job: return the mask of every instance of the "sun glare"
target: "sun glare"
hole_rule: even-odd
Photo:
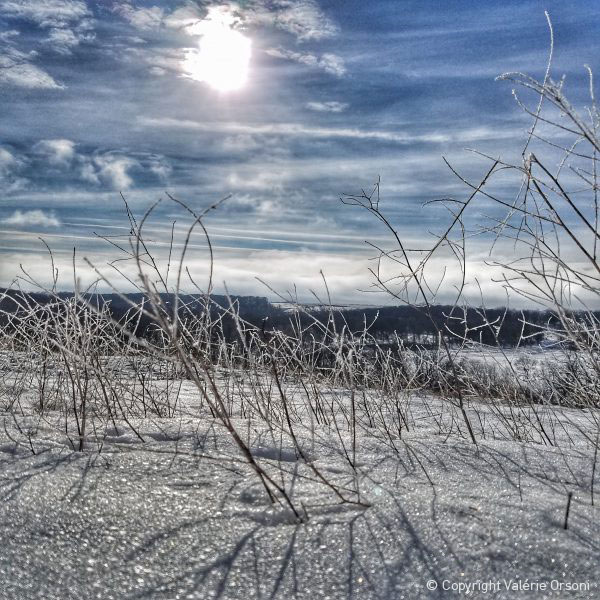
[[[213,8],[204,20],[196,24],[190,29],[190,33],[201,36],[198,50],[194,49],[188,51],[184,60],[183,67],[187,76],[195,80],[204,82],[217,90],[224,92],[236,90],[242,87],[247,81],[251,49],[251,40],[233,28],[235,20],[231,14],[217,8]]]

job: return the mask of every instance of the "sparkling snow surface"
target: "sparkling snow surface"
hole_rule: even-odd
[[[139,419],[133,423],[145,441],[141,441],[123,421],[96,431],[96,440],[82,453],[71,450],[58,414],[54,423],[34,415],[3,415],[0,437],[0,599],[222,598],[378,599],[464,597],[478,598],[600,598],[600,511],[590,503],[593,446],[586,434],[593,416],[585,411],[560,412],[565,432],[555,430],[560,446],[512,441],[493,426],[494,414],[481,405],[477,447],[455,433],[439,434],[440,399],[410,398],[411,429],[396,441],[396,452],[374,433],[362,428],[358,436],[357,461],[361,498],[369,508],[340,503],[299,458],[290,440],[275,438],[262,425],[236,417],[233,422],[243,432],[260,463],[278,475],[281,469],[293,499],[308,514],[308,523],[297,523],[289,510],[269,503],[260,484],[222,427],[195,405],[196,395],[190,383],[185,381],[180,400],[182,408],[174,419]],[[298,428],[299,441],[308,459],[335,483],[352,488],[355,480],[336,433],[322,426]],[[568,530],[562,529],[568,493],[573,491]],[[480,587],[468,594],[458,585],[478,582]],[[499,589],[484,592],[480,585],[496,581]],[[526,585],[546,584],[546,591],[532,591]],[[486,422],[486,440],[479,429]],[[349,445],[348,431],[340,439]],[[521,584],[521,591],[505,588]],[[567,584],[581,589],[566,591]]]

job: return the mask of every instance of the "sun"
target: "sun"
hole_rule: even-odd
[[[230,13],[218,7],[212,7],[206,18],[190,28],[190,33],[201,36],[198,49],[188,50],[182,65],[186,76],[192,79],[206,83],[213,88],[222,92],[234,91],[243,87],[247,81],[251,54],[251,40],[238,31],[234,29],[235,19]]]

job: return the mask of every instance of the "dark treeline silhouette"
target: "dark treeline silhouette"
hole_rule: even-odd
[[[236,339],[239,335],[235,320],[231,315],[232,311],[242,319],[257,327],[261,327],[270,317],[285,317],[285,312],[272,304],[265,297],[210,295],[210,301],[203,295],[180,294],[178,299],[179,315],[183,322],[197,319],[210,313],[207,323],[218,323],[218,335],[230,341]],[[110,317],[120,324],[126,324],[126,328],[138,337],[147,338],[155,336],[157,331],[156,321],[148,315],[139,313],[136,309],[145,303],[148,311],[148,298],[143,293],[115,294],[106,294],[81,294],[79,301],[82,307],[87,304],[97,309],[107,306]],[[25,292],[18,290],[0,288],[0,326],[7,328],[11,322],[16,325],[28,326],[18,317],[32,313],[28,310],[34,308],[38,314],[46,310],[47,316],[60,317],[64,312],[64,303],[75,300],[73,292],[58,292],[51,294],[44,292]],[[175,294],[159,294],[165,310],[169,312],[173,309],[176,299]]]
[[[527,310],[521,311],[498,308],[485,310],[472,308],[464,309],[443,305],[431,306],[431,314],[433,321],[425,311],[415,306],[395,306],[376,308],[345,309],[334,313],[332,318],[328,310],[313,311],[311,315],[324,323],[333,318],[338,331],[346,325],[348,330],[353,333],[362,331],[366,325],[374,338],[384,341],[397,335],[406,342],[424,345],[435,344],[438,330],[447,332],[449,339],[458,341],[463,338],[491,345],[514,346],[518,344],[539,344],[541,340],[539,335],[541,326],[556,323],[556,318],[548,311]]]
[[[180,314],[183,319],[200,317],[210,311],[210,322],[219,321],[219,334],[231,342],[239,336],[238,329],[229,309],[232,304],[236,313],[244,320],[265,333],[279,331],[288,334],[296,333],[299,326],[308,334],[319,329],[318,324],[348,335],[361,334],[367,327],[371,336],[381,343],[393,342],[397,335],[406,345],[435,346],[438,329],[446,332],[450,341],[466,339],[487,344],[507,347],[542,343],[541,328],[559,324],[551,311],[532,310],[482,309],[470,308],[462,310],[452,306],[436,305],[431,308],[432,321],[424,311],[414,306],[393,306],[377,308],[342,308],[306,307],[301,311],[276,306],[263,297],[211,295],[209,303],[204,296],[181,294],[179,298]],[[54,296],[40,292],[26,293],[13,289],[0,291],[0,324],[7,326],[11,315],[18,315],[20,305],[26,303],[41,308],[55,306],[57,311],[61,301],[73,300],[73,293],[61,291]],[[88,294],[84,296],[86,302],[96,306],[107,305],[111,316],[117,321],[122,321],[135,305],[139,306],[145,299],[142,293],[131,293],[124,297],[114,294]],[[150,317],[143,316],[135,321],[135,334],[144,337],[157,330]],[[169,294],[160,294],[166,309],[172,308],[176,296]],[[600,318],[600,313],[593,313]]]

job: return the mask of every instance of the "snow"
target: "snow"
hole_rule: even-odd
[[[64,416],[56,412],[42,416],[33,412],[1,415],[0,440],[0,598],[23,600],[45,598],[260,599],[382,599],[459,597],[486,598],[597,598],[600,549],[598,502],[591,504],[594,415],[587,411],[537,407],[552,426],[554,446],[539,440],[518,440],[506,430],[499,407],[474,403],[468,408],[476,426],[477,446],[459,434],[455,409],[439,398],[415,394],[404,399],[409,429],[391,443],[362,421],[356,439],[356,474],[350,466],[351,433],[304,419],[296,424],[297,441],[309,465],[300,456],[288,434],[267,428],[255,413],[246,419],[235,409],[231,421],[247,442],[254,456],[274,479],[283,483],[305,520],[301,523],[287,507],[270,503],[263,487],[225,430],[211,415],[188,380],[176,387],[179,403],[174,418],[139,418],[130,420],[139,437],[125,421],[94,422],[84,452],[75,452],[66,436]],[[352,490],[358,480],[361,501],[369,506],[341,502],[315,475],[314,468],[343,489]],[[328,387],[322,393],[342,406],[349,392]],[[302,391],[290,382],[287,389],[294,405],[301,406]],[[573,493],[567,530],[563,528],[568,492]],[[498,589],[483,592],[481,587],[493,583]],[[75,440],[73,422],[66,425]],[[237,388],[241,395],[248,381]]]

